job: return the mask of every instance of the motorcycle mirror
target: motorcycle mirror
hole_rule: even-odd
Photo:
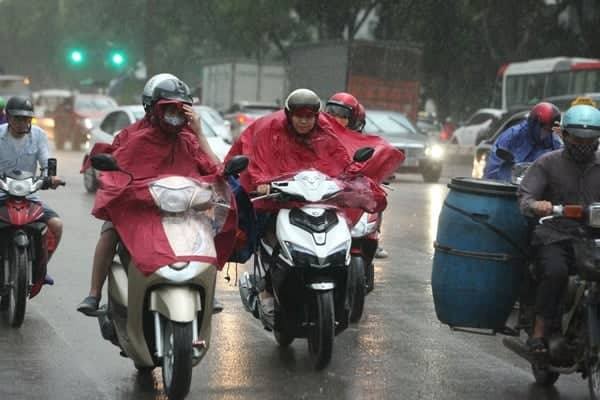
[[[57,159],[55,158],[49,158],[47,162],[47,175],[50,177],[55,177],[57,174]]]
[[[115,159],[111,155],[107,154],[98,154],[91,157],[91,163],[93,168],[97,170],[104,171],[118,171],[120,170]]]
[[[235,175],[240,173],[248,167],[249,161],[248,157],[242,155],[238,155],[233,157],[229,160],[227,162],[224,169],[224,174],[227,176]]]
[[[514,163],[514,155],[509,151],[501,148],[497,148],[495,152],[496,156],[504,161],[508,162],[509,163]]]
[[[371,147],[364,147],[359,149],[354,153],[353,160],[355,162],[364,162],[370,159],[373,155],[375,150]]]

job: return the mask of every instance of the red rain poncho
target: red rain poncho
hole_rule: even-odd
[[[135,180],[129,184],[129,177],[121,172],[103,172],[100,176],[100,187],[97,193],[92,214],[98,218],[112,221],[122,241],[140,270],[146,274],[153,273],[157,268],[174,262],[195,260],[215,263],[216,260],[198,256],[186,257],[176,257],[169,243],[161,223],[160,211],[154,203],[147,184],[159,177],[176,175],[213,183],[233,207],[226,218],[225,224],[215,238],[218,266],[222,267],[231,253],[234,240],[237,217],[235,203],[219,173],[219,169],[200,148],[198,140],[194,133],[187,128],[177,135],[166,135],[160,129],[142,119],[119,133],[112,145],[102,144],[95,145],[91,152],[91,156],[101,153],[111,153],[116,160],[120,168],[132,174]]]
[[[347,173],[362,173],[373,181],[371,188],[379,204],[372,212],[384,210],[385,206],[385,193],[377,184],[392,174],[400,165],[404,159],[404,154],[378,136],[362,135],[343,127],[331,117],[324,113],[319,113],[317,125],[309,136],[301,137],[292,132],[284,111],[279,111],[258,119],[245,130],[231,149],[226,159],[242,154],[250,158],[249,168],[240,175],[240,182],[247,192],[254,191],[259,184],[268,183],[281,176],[312,168],[332,177],[339,177],[347,167]],[[354,153],[358,149],[366,146],[375,148],[374,156],[364,163],[355,163],[351,165]],[[255,208],[268,211],[274,207],[273,202],[255,202]]]

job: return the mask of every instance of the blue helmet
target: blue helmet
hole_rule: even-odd
[[[574,136],[582,138],[596,138],[600,137],[600,111],[594,107],[589,105],[576,105],[567,110],[563,117],[562,124],[563,130]]]

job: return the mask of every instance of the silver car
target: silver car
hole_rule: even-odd
[[[128,106],[121,106],[110,111],[101,122],[98,127],[93,128],[90,133],[84,161],[84,165],[89,154],[89,150],[97,143],[111,143],[116,135],[123,129],[144,117],[145,111],[141,105],[130,105]],[[221,118],[217,111],[209,107],[195,105],[194,108],[196,112],[200,117],[203,133],[212,149],[215,154],[223,161],[231,146],[226,140],[231,137],[228,124]],[[91,167],[82,171],[85,189],[91,193],[96,192],[97,186],[96,171]]]
[[[437,182],[441,176],[442,170],[442,163],[444,156],[444,148],[426,135],[422,133],[402,114],[394,111],[378,110],[372,110],[368,109],[366,112],[366,123],[364,131],[369,134],[381,136],[406,155],[405,161],[397,172],[416,172],[421,174],[425,182]]]

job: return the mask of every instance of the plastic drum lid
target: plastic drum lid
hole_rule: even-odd
[[[516,197],[518,187],[512,183],[508,182],[493,180],[479,179],[467,177],[457,177],[452,179],[448,185],[449,189],[465,192],[484,195],[507,196]]]

